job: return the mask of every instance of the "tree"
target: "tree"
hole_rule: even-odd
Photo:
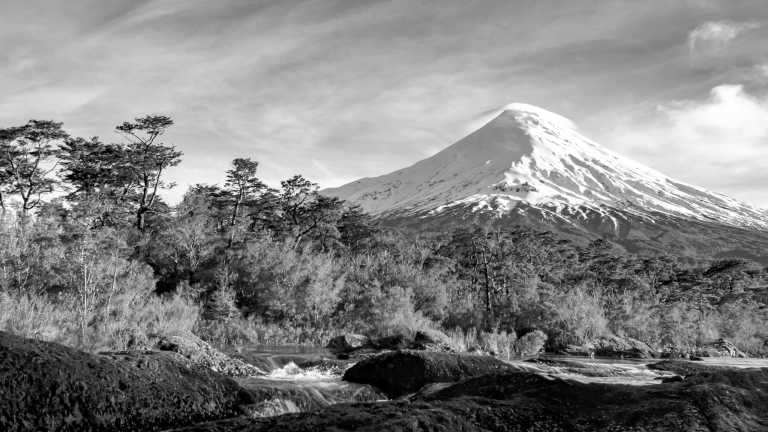
[[[61,167],[60,176],[67,184],[69,192],[66,198],[73,204],[72,211],[78,218],[90,218],[93,226],[101,226],[114,225],[119,221],[116,214],[121,210],[119,205],[122,197],[126,194],[125,188],[123,162],[124,153],[119,145],[102,143],[96,136],[90,139],[79,138],[67,138],[59,148],[59,158]]]
[[[57,181],[50,175],[57,169],[55,160],[58,150],[53,144],[57,141],[65,139],[68,135],[62,128],[62,123],[38,120],[30,120],[25,126],[0,129],[0,180],[9,194],[18,196],[20,203],[20,209],[23,217],[32,209],[41,203],[42,195],[53,191]],[[5,202],[1,199],[3,210],[5,210]]]
[[[59,148],[59,156],[61,168],[60,175],[71,187],[68,199],[75,200],[89,196],[109,193],[109,187],[116,183],[115,177],[118,173],[122,155],[120,146],[112,144],[105,144],[96,137],[85,139],[81,137],[67,138]]]
[[[226,181],[224,187],[225,194],[232,207],[229,225],[229,232],[228,247],[231,247],[235,238],[235,233],[240,215],[240,211],[243,206],[252,202],[258,194],[266,189],[266,185],[257,178],[256,174],[259,163],[248,158],[237,158],[232,161],[232,167],[227,172]]]
[[[282,215],[283,231],[292,238],[293,243],[297,248],[305,239],[312,238],[319,240],[323,249],[328,250],[332,243],[338,242],[339,234],[337,225],[342,213],[344,202],[338,198],[324,196],[318,193],[318,186],[301,176],[297,175],[289,179],[281,182],[282,190],[280,197]]]
[[[167,169],[180,164],[182,152],[176,150],[174,146],[165,144],[157,140],[174,124],[170,117],[158,115],[149,115],[140,118],[136,118],[134,122],[125,122],[115,128],[118,132],[129,138],[130,142],[122,148],[120,172],[126,194],[134,205],[135,225],[140,231],[144,231],[147,213],[154,211],[158,198],[158,189],[171,189],[175,184],[163,182],[162,177]]]
[[[361,207],[357,205],[351,205],[346,207],[342,213],[338,222],[338,229],[340,236],[340,241],[352,251],[360,251],[370,244],[370,241],[378,230],[375,222],[371,216],[363,211]]]

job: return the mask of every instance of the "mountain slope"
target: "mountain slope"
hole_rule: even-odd
[[[631,226],[679,225],[683,223],[714,229],[718,227],[762,233],[768,232],[768,213],[728,197],[677,181],[608,150],[580,134],[576,126],[566,118],[531,105],[511,104],[484,126],[440,152],[409,167],[375,178],[366,178],[323,192],[361,205],[367,211],[390,220],[420,219],[422,224],[434,219],[509,219],[522,223],[611,237],[617,239],[632,237]]]

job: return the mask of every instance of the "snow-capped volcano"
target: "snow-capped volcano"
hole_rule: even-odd
[[[434,216],[460,208],[500,216],[533,208],[546,218],[557,218],[574,223],[592,218],[597,214],[619,227],[618,219],[639,218],[652,224],[656,218],[673,218],[768,231],[768,212],[719,194],[680,182],[610,151],[582,135],[570,120],[538,107],[517,103],[506,106],[496,117],[474,132],[438,153],[411,166],[380,177],[363,179],[323,192],[359,204],[370,213],[387,217]]]

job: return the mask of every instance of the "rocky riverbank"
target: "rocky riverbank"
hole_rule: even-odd
[[[254,403],[253,397],[230,378],[195,364],[180,354],[170,351],[157,351],[116,353],[97,355],[85,353],[57,344],[25,339],[0,331],[0,430],[11,432],[16,431],[155,430],[240,415],[242,406]]]
[[[768,416],[764,408],[768,402],[768,369],[746,369],[714,368],[698,365],[689,370],[688,362],[664,362],[658,367],[676,372],[687,371],[685,377],[673,382],[644,386],[605,384],[588,384],[530,372],[510,371],[469,378],[435,391],[418,394],[411,398],[379,403],[339,404],[317,411],[256,420],[241,418],[196,425],[182,430],[189,432],[238,431],[242,432],[365,431],[499,431],[686,431],[755,431],[768,430]]]
[[[689,431],[768,431],[768,369],[741,369],[709,366],[700,362],[669,360],[630,367],[562,359],[543,359],[510,363],[489,356],[411,349],[413,340],[406,347],[378,353],[372,342],[350,349],[357,363],[349,367],[350,360],[315,360],[298,366],[294,362],[270,374],[220,353],[203,342],[181,336],[160,338],[155,346],[164,350],[92,355],[55,344],[24,339],[0,332],[0,430],[16,431],[39,430],[115,430],[247,431],[524,431],[528,430],[569,431],[620,430]],[[305,374],[310,370],[339,375],[343,370],[346,382],[334,381],[339,399],[304,397],[319,392],[319,387],[283,387],[273,374]],[[638,373],[646,374],[646,386],[584,381],[573,377],[630,377]],[[219,372],[249,376],[232,379]],[[338,404],[346,398],[365,402]]]

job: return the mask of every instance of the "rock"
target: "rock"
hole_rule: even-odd
[[[675,376],[665,377],[660,377],[660,381],[663,383],[679,382],[684,380],[684,378],[678,375],[673,375]]]
[[[397,350],[406,349],[410,347],[413,341],[409,339],[403,334],[396,334],[380,337],[371,341],[371,345],[376,349],[381,350]]]
[[[97,355],[82,352],[58,344],[31,340],[0,332],[0,431],[56,430],[97,430],[102,431],[155,430],[238,415],[241,407],[254,402],[252,397],[233,380],[208,369],[187,366],[184,358],[173,352],[138,352]]]
[[[356,334],[345,334],[333,338],[329,341],[326,347],[330,352],[337,355],[342,354],[348,354],[353,351],[370,346],[370,341],[367,336]]]
[[[336,355],[338,359],[345,360],[354,359],[359,361],[373,354],[377,354],[383,351],[393,351],[406,349],[445,352],[453,352],[449,338],[444,333],[434,330],[425,330],[417,331],[413,337],[402,334],[395,334],[372,339],[362,335],[348,334],[338,336],[330,340],[327,346],[330,352]]]
[[[351,361],[340,359],[321,359],[317,360],[310,360],[297,363],[298,367],[302,369],[311,369],[333,374],[336,375],[342,375],[346,369],[347,369],[353,364]]]
[[[696,349],[680,349],[676,347],[667,347],[661,355],[662,358],[673,359],[700,360],[707,357],[723,357],[746,358],[750,356],[741,351],[732,343],[724,339],[720,338],[703,346]]]
[[[646,343],[630,337],[620,337],[611,335],[609,336],[600,336],[582,345],[569,345],[559,351],[564,354],[578,356],[593,356],[604,357],[645,359],[658,357],[660,354]]]
[[[427,431],[434,432],[588,431],[729,432],[768,431],[768,369],[739,370],[722,368],[711,370],[679,382],[643,386],[585,383],[529,373],[513,372],[471,378],[408,401],[403,400],[378,403],[339,404],[316,411],[253,421],[241,418],[195,426],[184,430],[201,432],[226,431],[270,432],[349,431],[372,432],[390,431],[403,432]]]
[[[582,345],[568,345],[557,351],[561,354],[573,356],[590,357],[594,355],[595,349],[594,345],[590,343],[586,343]]]
[[[194,335],[164,335],[158,336],[154,347],[161,351],[168,351],[177,353],[186,359],[190,364],[207,368],[225,375],[233,377],[263,375],[266,373],[260,369],[241,360],[230,357],[214,348]]]
[[[424,330],[422,331],[417,331],[410,348],[421,350],[434,351],[453,352],[454,350],[451,345],[450,338],[442,332],[434,330]]]
[[[342,378],[346,381],[363,384],[369,384],[381,390],[390,397],[397,397],[417,391],[427,384],[439,382],[455,382],[466,378],[480,375],[518,369],[493,357],[475,355],[407,350],[402,350],[378,355],[359,362],[347,370]]]
[[[654,370],[667,371],[685,377],[699,373],[711,371],[719,369],[725,369],[724,367],[716,366],[708,366],[701,363],[697,363],[683,360],[665,360],[654,363],[648,364],[647,367]]]
[[[597,338],[592,341],[594,348],[594,355],[604,357],[614,357],[645,359],[657,357],[658,355],[655,350],[645,343],[636,339],[628,337],[621,337],[610,335],[612,336],[602,336]]]
[[[748,356],[737,348],[733,343],[721,338],[708,344],[707,344],[699,350],[695,352],[695,355],[703,357],[724,357],[747,358]]]
[[[593,343],[595,347],[595,355],[600,356],[613,357],[636,358],[644,359],[657,357],[656,351],[646,343],[630,337],[605,336],[597,338]]]

